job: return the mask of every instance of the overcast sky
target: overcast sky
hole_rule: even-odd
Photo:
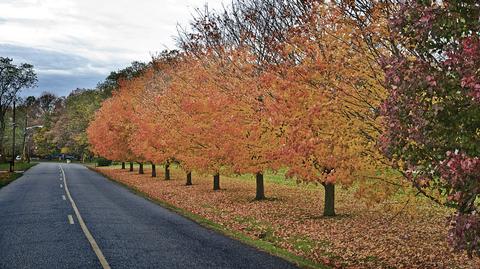
[[[187,27],[195,8],[202,8],[207,2],[209,9],[219,9],[224,1],[219,0],[55,0],[0,0],[0,56],[13,58],[16,63],[25,62],[33,64],[39,77],[39,84],[37,88],[24,91],[22,95],[38,95],[45,90],[64,96],[76,88],[93,88],[112,71],[122,68],[134,60],[149,61],[151,55],[163,50],[175,48],[174,36],[177,32],[177,24]]]

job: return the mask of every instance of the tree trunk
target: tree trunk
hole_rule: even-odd
[[[129,171],[132,172],[134,171],[133,166],[133,162],[130,162],[129,164],[130,168],[129,166]]]
[[[218,173],[214,175],[213,180],[213,190],[220,190],[220,177],[219,173]]]
[[[186,179],[186,185],[188,186],[192,185],[192,174],[191,172],[187,172]]]
[[[31,143],[32,143],[29,138],[28,140],[27,138],[27,163],[30,163],[31,161]]]
[[[24,129],[22,145],[22,155],[21,157],[23,162],[27,161],[27,151],[26,146],[27,148],[26,142],[27,138],[27,134],[28,116],[28,110],[26,110],[25,113],[24,125]]]
[[[166,162],[165,167],[165,180],[170,180],[170,168],[169,170],[170,165],[169,162]]]
[[[121,167],[121,169],[125,169],[125,162],[122,162]]]
[[[5,113],[3,110],[0,114],[0,161],[1,163],[5,163],[7,158],[6,154],[5,145],[5,134],[6,128],[5,117]]]
[[[156,168],[155,164],[152,163],[151,165],[152,171],[151,175],[152,177],[156,177],[157,176],[156,173]]]
[[[16,103],[14,98],[13,104],[13,108],[12,127],[12,155],[10,168],[10,172],[14,172],[15,168],[14,169],[15,163],[15,159],[16,155],[15,148],[15,143],[16,125]]]
[[[261,200],[265,199],[264,188],[264,178],[263,173],[259,172],[257,173],[256,174],[256,195],[255,200]]]
[[[140,162],[139,165],[139,174],[144,174],[143,163]]]
[[[325,197],[324,212],[323,216],[335,216],[335,205],[334,207],[335,199],[335,185],[331,183],[323,183],[322,185],[324,186],[325,192]]]

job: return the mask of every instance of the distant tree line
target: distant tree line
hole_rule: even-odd
[[[118,81],[122,79],[130,79],[140,74],[147,64],[136,61],[126,68],[111,72],[104,81],[99,83],[95,89],[77,89],[73,91],[67,96],[58,96],[50,92],[44,92],[38,97],[28,97],[22,106],[22,110],[28,111],[25,117],[25,122],[28,122],[28,126],[42,126],[35,130],[18,130],[20,137],[26,132],[27,143],[32,143],[29,145],[30,153],[40,158],[52,158],[57,159],[63,156],[72,157],[81,161],[91,160],[93,157],[86,134],[86,129],[104,100],[112,96],[112,92],[118,88]],[[20,144],[17,152],[23,152]]]

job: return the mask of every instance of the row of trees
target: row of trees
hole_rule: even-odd
[[[193,23],[193,32],[183,33],[179,40],[184,52],[164,52],[153,60],[137,78],[123,80],[111,99],[105,101],[89,129],[89,138],[95,153],[113,160],[159,163],[179,163],[190,179],[191,170],[213,175],[214,191],[220,188],[219,175],[226,173],[251,173],[256,175],[257,183],[256,199],[264,199],[263,173],[268,170],[276,170],[281,167],[288,167],[287,175],[302,181],[320,183],[325,186],[326,194],[324,215],[334,216],[334,184],[349,185],[356,179],[372,183],[372,174],[378,171],[376,157],[381,158],[373,148],[379,130],[372,107],[378,107],[384,90],[374,76],[380,69],[368,51],[368,45],[355,33],[356,29],[348,24],[350,19],[341,6],[326,6],[315,2],[301,1],[297,3],[281,1],[237,1],[231,10],[219,15],[206,11],[198,16]]]
[[[45,92],[34,100],[30,105],[28,117],[29,125],[40,127],[29,133],[32,141],[33,150],[31,154],[44,158],[49,158],[61,154],[72,155],[82,160],[90,158],[91,154],[88,148],[89,145],[85,131],[95,112],[100,106],[100,104],[105,98],[102,92],[96,90],[78,89],[66,97],[59,97],[49,92]]]
[[[100,107],[100,103],[111,94],[107,88],[107,84],[113,77],[127,74],[132,68],[112,73],[105,81],[98,86],[99,90],[76,90],[67,97],[59,97],[46,91],[37,97],[32,96],[24,97],[19,96],[21,89],[36,87],[37,77],[31,64],[15,64],[13,59],[0,57],[0,161],[5,163],[7,155],[21,155],[25,162],[32,155],[43,157],[60,153],[72,154],[83,159],[91,155],[88,149],[88,143],[85,131],[96,110]],[[18,139],[13,149],[12,146],[13,134]]]
[[[475,1],[374,1],[238,0],[221,12],[199,11],[189,31],[181,31],[178,40],[182,50],[161,53],[132,76],[120,79],[112,97],[105,101],[88,128],[88,136],[93,152],[113,160],[144,163],[165,164],[167,173],[170,163],[178,163],[186,172],[187,182],[191,184],[191,170],[213,175],[213,190],[220,189],[220,173],[251,173],[256,175],[257,184],[256,199],[264,199],[263,175],[265,171],[287,168],[287,176],[303,182],[321,183],[325,188],[324,216],[334,216],[334,189],[336,185],[349,186],[356,181],[363,196],[384,196],[403,185],[392,175],[390,167],[395,169],[422,194],[435,201],[458,209],[450,236],[455,247],[479,255],[480,245],[480,219],[477,212],[480,189],[479,132],[479,97],[477,81],[479,6]]]

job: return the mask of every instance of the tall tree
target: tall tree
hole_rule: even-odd
[[[381,157],[375,147],[375,142],[381,130],[375,108],[379,106],[385,95],[385,89],[382,83],[382,71],[367,43],[362,37],[363,29],[358,29],[337,5],[318,5],[310,21],[292,30],[291,37],[283,47],[286,60],[282,64],[272,67],[272,73],[265,76],[266,80],[272,83],[272,98],[267,98],[268,106],[280,136],[284,139],[281,149],[281,155],[288,170],[287,175],[294,177],[303,182],[318,182],[324,186],[325,193],[324,216],[335,216],[334,204],[335,198],[335,185],[350,186],[355,179],[360,183],[372,181],[377,165],[381,165]],[[384,16],[373,16],[372,28],[368,31],[384,33],[387,26]]]
[[[175,127],[172,123],[172,111],[171,107],[175,105],[166,97],[166,93],[170,88],[171,74],[175,67],[178,55],[177,51],[165,51],[156,57],[154,61],[149,68],[145,70],[143,76],[134,79],[130,85],[129,93],[131,102],[134,108],[131,111],[132,121],[134,125],[134,131],[129,141],[129,146],[135,154],[144,156],[144,159],[152,162],[152,176],[156,176],[155,164],[165,164],[165,180],[170,179],[169,164],[175,161],[180,162],[177,155],[178,149],[178,144]]]
[[[0,57],[0,149],[1,159],[5,161],[5,155],[4,140],[6,124],[5,121],[5,116],[11,105],[17,97],[18,92],[24,88],[30,88],[35,86],[37,81],[37,77],[31,64],[24,63],[17,65],[13,63],[13,59],[9,58]]]
[[[55,131],[55,127],[64,114],[65,110],[65,97],[58,97],[54,94],[49,92],[43,92],[41,96],[38,97],[30,108],[31,119],[31,123],[35,125],[40,125],[43,127],[33,132],[33,140],[35,144],[35,149],[34,153],[40,156],[45,157],[54,154],[59,154],[62,147],[63,147],[63,143],[59,143],[58,136]]]
[[[105,80],[97,85],[97,89],[103,93],[106,98],[112,96],[112,93],[119,88],[119,81],[124,80],[130,80],[143,74],[143,71],[149,66],[145,63],[137,61],[133,61],[131,65],[125,68],[121,69],[117,71],[113,71],[109,74]]]
[[[134,154],[128,145],[128,142],[132,134],[133,129],[131,118],[128,113],[128,104],[124,103],[129,99],[121,95],[122,91],[114,94],[114,96],[104,101],[100,109],[95,113],[95,117],[90,123],[87,129],[88,140],[90,144],[90,150],[95,154],[112,160],[121,161],[127,161],[131,162],[140,161],[140,158]]]
[[[232,167],[228,152],[234,147],[234,132],[235,116],[231,113],[233,98],[224,92],[214,80],[218,79],[210,74],[217,67],[214,62],[208,62],[192,59],[186,59],[176,70],[175,77],[171,83],[171,90],[166,93],[172,104],[171,108],[175,110],[172,120],[177,123],[176,129],[183,138],[179,140],[180,148],[184,150],[177,155],[187,169],[194,170],[214,176],[214,190],[220,189],[219,180],[219,175]]]
[[[211,11],[207,6],[204,10],[198,9],[191,25],[191,31],[180,31],[179,44],[187,53],[187,57],[196,58],[203,63],[203,68],[209,69],[211,84],[218,88],[220,93],[231,98],[226,109],[230,109],[230,113],[224,112],[232,117],[229,122],[228,130],[235,131],[234,139],[230,139],[230,144],[235,150],[229,151],[229,147],[225,146],[219,150],[224,152],[236,173],[252,173],[256,175],[257,186],[256,199],[260,200],[264,198],[263,172],[278,166],[277,159],[272,150],[275,146],[275,135],[265,115],[265,96],[269,94],[268,89],[262,87],[259,79],[264,71],[270,66],[278,64],[284,61],[284,56],[281,48],[293,28],[308,21],[314,9],[315,1],[288,1],[270,0],[266,1],[250,0],[233,1],[229,8],[224,8],[221,12]],[[223,132],[219,137],[227,134]]]
[[[65,106],[62,112],[56,120],[54,125],[51,128],[51,132],[54,136],[54,140],[60,148],[67,147],[71,150],[68,152],[83,161],[87,158],[91,157],[86,131],[88,125],[93,118],[96,110],[98,110],[103,99],[103,95],[100,91],[83,89],[78,89],[65,98]]]
[[[30,157],[28,147],[28,134],[29,128],[29,118],[31,118],[31,109],[34,104],[36,100],[34,96],[28,96],[25,100],[23,104],[24,110],[24,127],[23,131],[22,150],[22,161],[26,161],[30,162]]]

